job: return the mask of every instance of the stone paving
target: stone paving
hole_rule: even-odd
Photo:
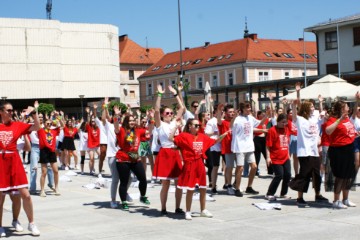
[[[207,209],[215,216],[211,218],[194,217],[191,221],[184,220],[184,216],[174,214],[174,193],[169,193],[167,208],[170,213],[165,217],[159,217],[160,204],[159,195],[161,186],[157,184],[148,184],[147,194],[151,202],[151,206],[145,206],[135,199],[128,212],[117,209],[111,209],[109,204],[110,198],[110,188],[103,188],[90,190],[81,186],[95,182],[96,178],[88,174],[82,175],[70,176],[72,182],[60,182],[61,196],[54,196],[48,188],[48,196],[43,198],[36,195],[32,196],[35,214],[35,220],[41,232],[39,239],[169,239],[193,240],[198,239],[311,239],[360,239],[360,189],[350,192],[350,200],[357,203],[358,207],[341,210],[335,210],[329,205],[315,203],[313,190],[309,189],[308,193],[304,195],[304,199],[309,202],[309,207],[298,207],[295,202],[296,192],[289,190],[290,200],[278,200],[277,203],[281,203],[281,210],[261,210],[254,206],[253,203],[267,203],[264,197],[272,177],[267,175],[256,178],[253,185],[254,189],[260,191],[260,195],[245,195],[240,198],[233,196],[228,196],[222,188],[224,177],[220,174],[218,180],[219,195],[213,195],[214,201],[207,201]],[[11,227],[11,200],[6,196],[4,208],[3,225],[6,229],[8,238],[29,239],[33,238],[26,229],[21,233],[16,233]],[[199,216],[199,201],[194,199],[192,209],[195,215]],[[24,227],[28,227],[25,211],[21,210],[20,221]],[[133,197],[138,196],[139,189],[132,187],[128,190]],[[105,169],[104,178],[110,179],[108,165],[104,163]],[[245,189],[247,182],[247,178],[243,178],[241,188]],[[332,193],[322,192],[325,197],[332,199]],[[265,173],[265,165],[262,159],[260,167]],[[182,208],[185,209],[185,193],[182,202]],[[65,175],[66,171],[60,171],[61,176]]]

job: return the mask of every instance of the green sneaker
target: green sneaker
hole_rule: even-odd
[[[140,202],[142,202],[144,204],[149,205],[150,203],[147,197],[145,196],[141,196],[140,198]]]
[[[127,211],[129,210],[128,203],[126,202],[122,202],[121,207],[122,210]]]

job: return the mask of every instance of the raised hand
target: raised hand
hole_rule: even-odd
[[[94,109],[96,110],[98,106],[96,106],[98,105],[94,103],[93,106]]]
[[[165,91],[159,83],[157,86],[157,92],[162,94],[166,92]]]
[[[177,92],[170,84],[168,87],[168,88],[170,92],[174,95],[178,93]]]
[[[90,108],[88,107],[86,107],[85,110],[86,113],[89,113],[90,112]]]
[[[301,87],[301,83],[299,82],[298,81],[295,85],[295,87],[296,91],[300,91]]]
[[[273,100],[274,96],[272,93],[268,93],[268,97],[270,100],[271,102]]]
[[[37,100],[34,102],[34,107],[37,109],[39,106],[39,104]]]
[[[181,81],[180,83],[179,81],[178,86],[177,88],[180,93],[183,89],[183,85]]]
[[[120,111],[118,106],[114,105],[113,110],[115,115],[120,115]]]
[[[320,93],[318,97],[319,102],[323,102],[323,98]]]
[[[108,105],[109,101],[109,99],[110,98],[106,97],[104,99],[104,104],[107,105]]]

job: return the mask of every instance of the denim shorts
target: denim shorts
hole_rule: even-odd
[[[297,136],[291,135],[290,136],[289,151],[290,155],[293,154],[297,155]]]
[[[360,152],[360,137],[356,137],[354,141],[354,153],[359,152]]]

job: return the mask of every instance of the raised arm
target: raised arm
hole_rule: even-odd
[[[320,93],[318,97],[319,103],[319,112],[321,113],[323,110],[323,98]]]
[[[224,108],[224,104],[219,104],[217,110],[216,114],[217,122],[218,125],[222,125],[222,117]]]
[[[297,120],[297,107],[299,103],[299,102],[297,99],[293,101],[292,106],[292,122],[296,122]]]
[[[200,118],[198,117],[201,109],[204,104],[205,106],[206,100],[204,99],[200,101],[199,105],[194,114],[195,114],[195,119],[196,119]]]
[[[275,117],[275,113],[273,105],[273,97],[274,97],[272,93],[269,93],[268,95],[270,102],[270,108],[271,118],[273,119]]]
[[[170,85],[169,84],[168,88],[171,93],[173,93],[174,97],[176,97],[176,99],[179,105],[179,108],[177,112],[176,118],[177,120],[182,118],[182,116],[186,109],[179,95],[180,95],[182,94],[178,94],[176,90]]]
[[[34,124],[30,127],[29,131],[38,131],[40,128],[40,123],[38,115],[38,109],[39,105],[38,101],[36,101],[35,100],[34,107],[29,106],[27,110],[27,112],[31,114],[33,118],[34,122]]]
[[[121,113],[118,106],[115,105],[113,108],[114,116],[114,126],[115,134],[118,134],[120,130],[119,125],[120,127],[119,123],[120,113]]]
[[[161,98],[162,96],[165,92],[165,90],[163,90],[161,85],[159,84],[157,87],[157,96],[155,104],[155,111],[154,115],[155,125],[157,128],[160,127],[161,123],[160,109],[161,107]]]
[[[302,103],[301,102],[300,93],[301,87],[301,83],[299,82],[298,81],[295,85],[296,92],[298,104]]]

